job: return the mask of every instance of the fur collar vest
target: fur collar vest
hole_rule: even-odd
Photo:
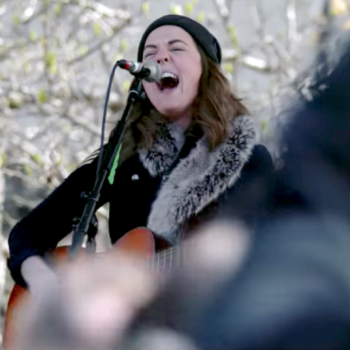
[[[172,168],[185,142],[185,137],[183,132],[177,124],[167,124],[159,128],[154,142],[151,149],[138,148],[138,154],[141,162],[152,177],[162,176],[163,180],[149,214],[147,227],[157,235],[175,245],[181,237],[182,227],[186,221],[197,214],[208,205],[214,201],[236,182],[240,175],[242,168],[249,159],[256,142],[256,134],[252,117],[248,116],[238,116],[231,122],[229,135],[225,141],[209,152],[208,143],[205,136],[199,139],[187,156],[183,158]]]

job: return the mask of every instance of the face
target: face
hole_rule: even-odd
[[[151,32],[146,41],[143,54],[143,61],[150,60],[156,61],[161,67],[163,75],[162,81],[158,84],[154,83],[143,82],[144,89],[153,106],[164,116],[173,119],[181,118],[189,114],[191,105],[197,95],[202,69],[200,54],[192,37],[186,31],[179,27],[175,26],[162,26]]]

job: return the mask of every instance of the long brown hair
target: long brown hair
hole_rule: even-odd
[[[232,93],[229,81],[225,76],[219,65],[208,58],[201,48],[197,46],[201,56],[202,68],[202,73],[199,85],[198,94],[192,105],[192,126],[196,125],[200,127],[207,138],[211,149],[213,149],[223,141],[228,134],[230,121],[234,118],[240,115],[249,114],[248,110],[238,98]],[[136,103],[129,118],[128,125],[123,140],[123,145],[120,160],[120,164],[136,152],[136,146],[141,143],[143,147],[151,147],[160,123],[165,122],[161,115],[152,105],[147,97],[142,101]]]

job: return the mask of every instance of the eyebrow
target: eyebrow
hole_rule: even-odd
[[[182,43],[186,45],[187,46],[188,46],[187,43],[186,43],[183,41],[179,39],[175,39],[170,41],[169,40],[168,45],[172,45],[179,42],[180,43]],[[157,48],[157,45],[151,44],[149,44],[145,46],[144,49],[145,51],[148,48]]]
[[[187,47],[187,43],[186,43],[183,41],[179,39],[175,39],[173,40],[168,42],[168,45],[171,45],[178,42],[185,44]]]

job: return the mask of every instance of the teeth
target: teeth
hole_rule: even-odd
[[[175,74],[168,72],[166,72],[162,74],[162,79],[165,78],[170,78],[177,79],[177,76]]]

